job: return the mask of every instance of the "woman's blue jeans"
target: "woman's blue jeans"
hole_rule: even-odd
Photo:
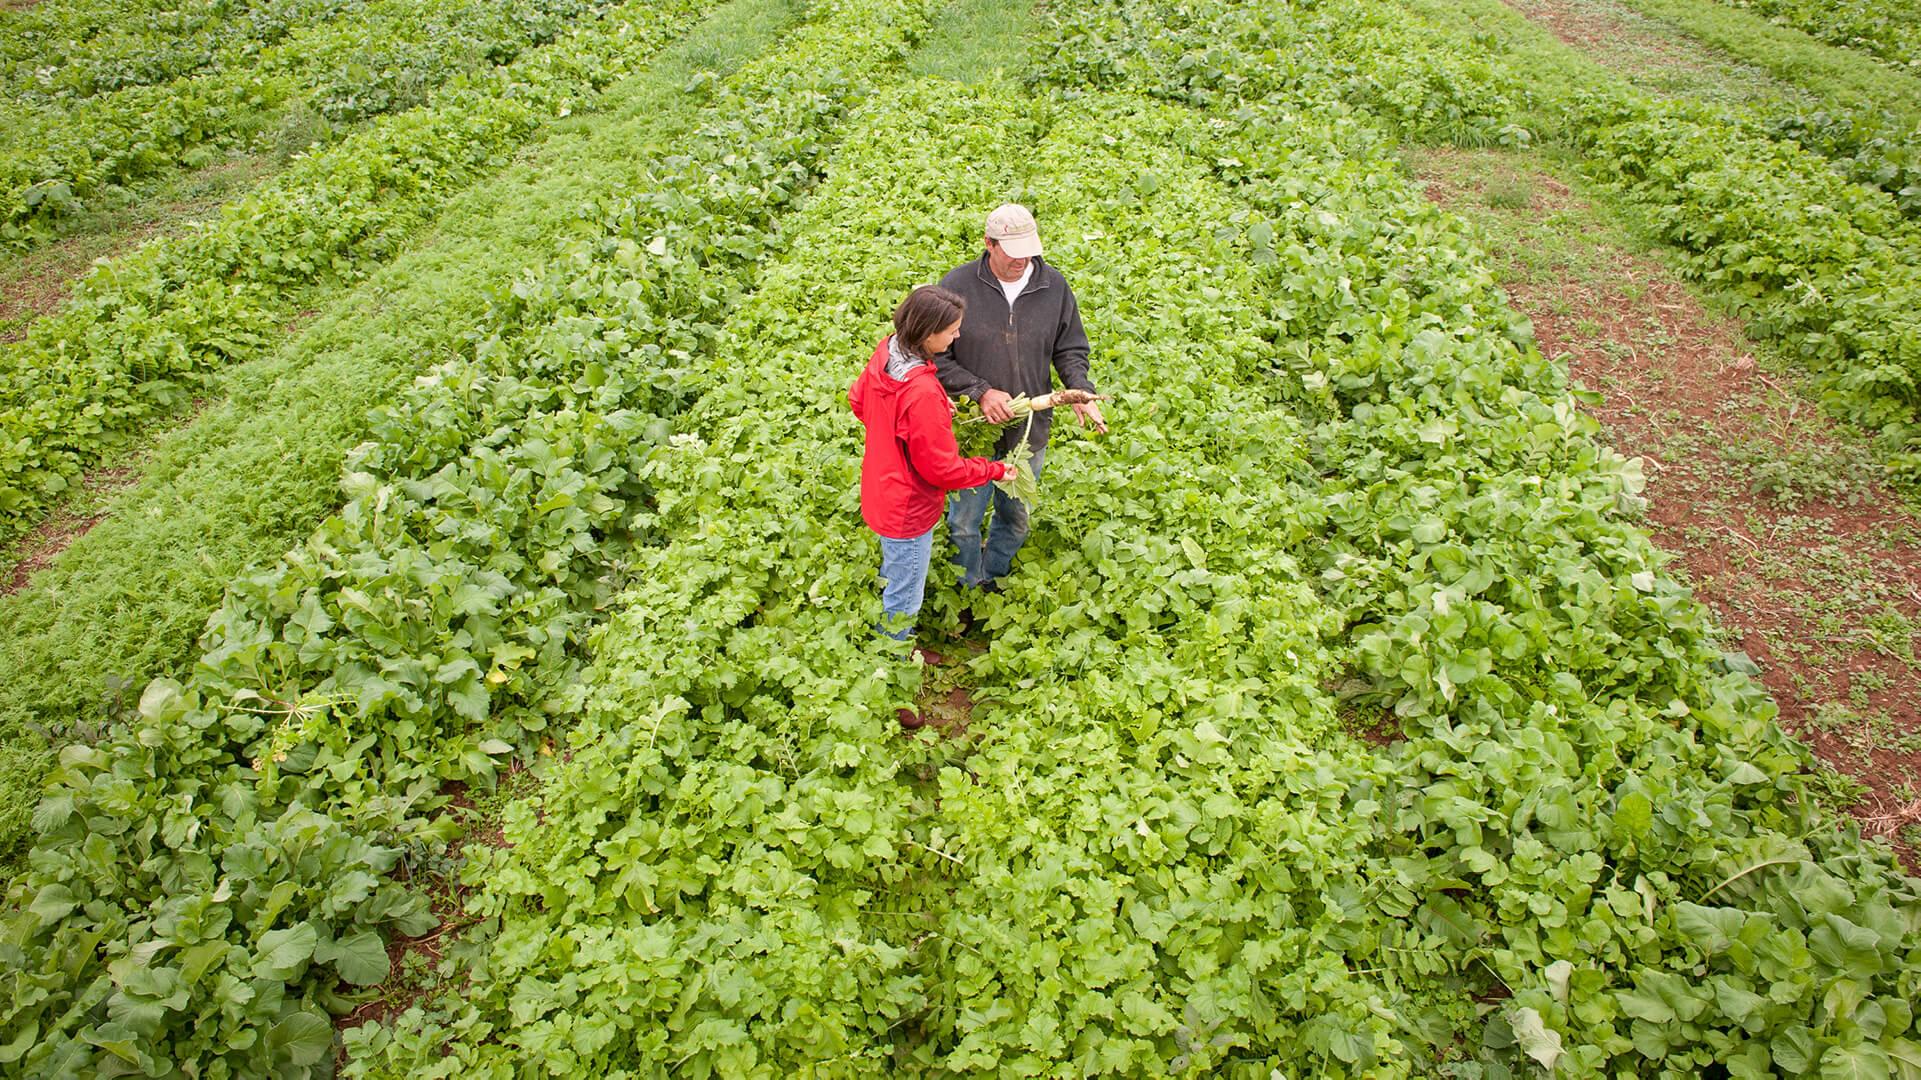
[[[949,498],[947,517],[948,530],[956,549],[953,560],[961,569],[961,586],[982,586],[988,580],[1005,576],[1011,571],[1012,560],[1030,533],[1028,508],[990,483],[953,492]],[[1043,445],[1033,453],[1032,464],[1036,478],[1040,477],[1046,449]],[[983,545],[982,526],[990,501],[994,508],[993,519]]]
[[[884,634],[902,641],[911,636],[918,613],[923,604],[925,584],[930,562],[933,530],[917,537],[903,540],[880,537],[883,617],[878,629]]]

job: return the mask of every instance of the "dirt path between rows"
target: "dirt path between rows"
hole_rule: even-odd
[[[1828,801],[1853,813],[1866,834],[1888,839],[1912,871],[1921,867],[1921,664],[1914,649],[1921,616],[1921,518],[1879,483],[1878,469],[1859,443],[1833,427],[1785,376],[1763,369],[1737,320],[1711,313],[1673,272],[1613,231],[1593,206],[1531,160],[1502,153],[1429,151],[1415,163],[1430,197],[1483,226],[1512,304],[1531,319],[1543,354],[1564,359],[1575,381],[1605,395],[1591,410],[1620,454],[1648,461],[1648,525],[1678,574],[1728,630],[1727,647],[1746,651],[1779,705],[1783,726],[1803,738],[1834,772],[1816,778]]]
[[[98,260],[121,257],[155,238],[182,234],[198,221],[211,219],[227,203],[260,186],[278,167],[271,158],[257,155],[226,160],[156,182],[155,189],[117,209],[97,211],[68,234],[23,253],[0,253],[0,344],[21,339],[35,320],[57,312]]]

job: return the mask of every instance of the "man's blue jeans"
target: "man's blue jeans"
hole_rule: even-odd
[[[1028,508],[990,483],[953,492],[949,498],[947,517],[948,531],[957,549],[952,560],[961,567],[962,586],[980,586],[990,579],[1002,577],[1010,573],[1012,560],[1030,533]],[[1035,450],[1032,463],[1037,481],[1042,472],[1046,447]],[[991,500],[994,512],[989,532],[983,545],[982,525]]]
[[[917,537],[903,540],[880,537],[883,618],[878,630],[901,641],[911,636],[918,613],[923,604],[925,583],[931,558],[933,529],[927,532]]]

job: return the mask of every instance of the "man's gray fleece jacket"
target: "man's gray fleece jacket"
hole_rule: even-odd
[[[1064,387],[1095,391],[1088,378],[1089,348],[1076,300],[1061,274],[1037,256],[1032,262],[1033,275],[1010,309],[1000,282],[994,277],[984,255],[949,272],[939,284],[967,300],[961,332],[949,351],[934,358],[940,382],[950,395],[961,394],[978,401],[989,388],[1036,397],[1052,392],[1049,367],[1058,372]],[[1034,413],[1031,443],[1037,449],[1046,446],[1052,410]],[[995,451],[1004,454],[1019,437],[1023,424],[1010,425]]]

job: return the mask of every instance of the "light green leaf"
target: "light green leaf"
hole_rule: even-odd
[[[254,968],[257,977],[291,980],[313,956],[318,940],[317,928],[310,922],[302,922],[294,927],[266,932],[261,937]]]
[[[1566,960],[1556,960],[1545,969],[1545,976],[1551,992],[1557,1001],[1565,1003],[1568,997],[1569,984],[1573,969],[1572,963]]]
[[[1548,1071],[1552,1072],[1563,1052],[1561,1033],[1548,1028],[1537,1010],[1530,1007],[1523,1007],[1512,1011],[1510,1022],[1517,1043],[1521,1049]]]
[[[1891,1073],[1890,1061],[1880,1048],[1871,1044],[1860,1044],[1852,1047],[1832,1046],[1821,1056],[1819,1076],[1825,1080],[1889,1080]]]

